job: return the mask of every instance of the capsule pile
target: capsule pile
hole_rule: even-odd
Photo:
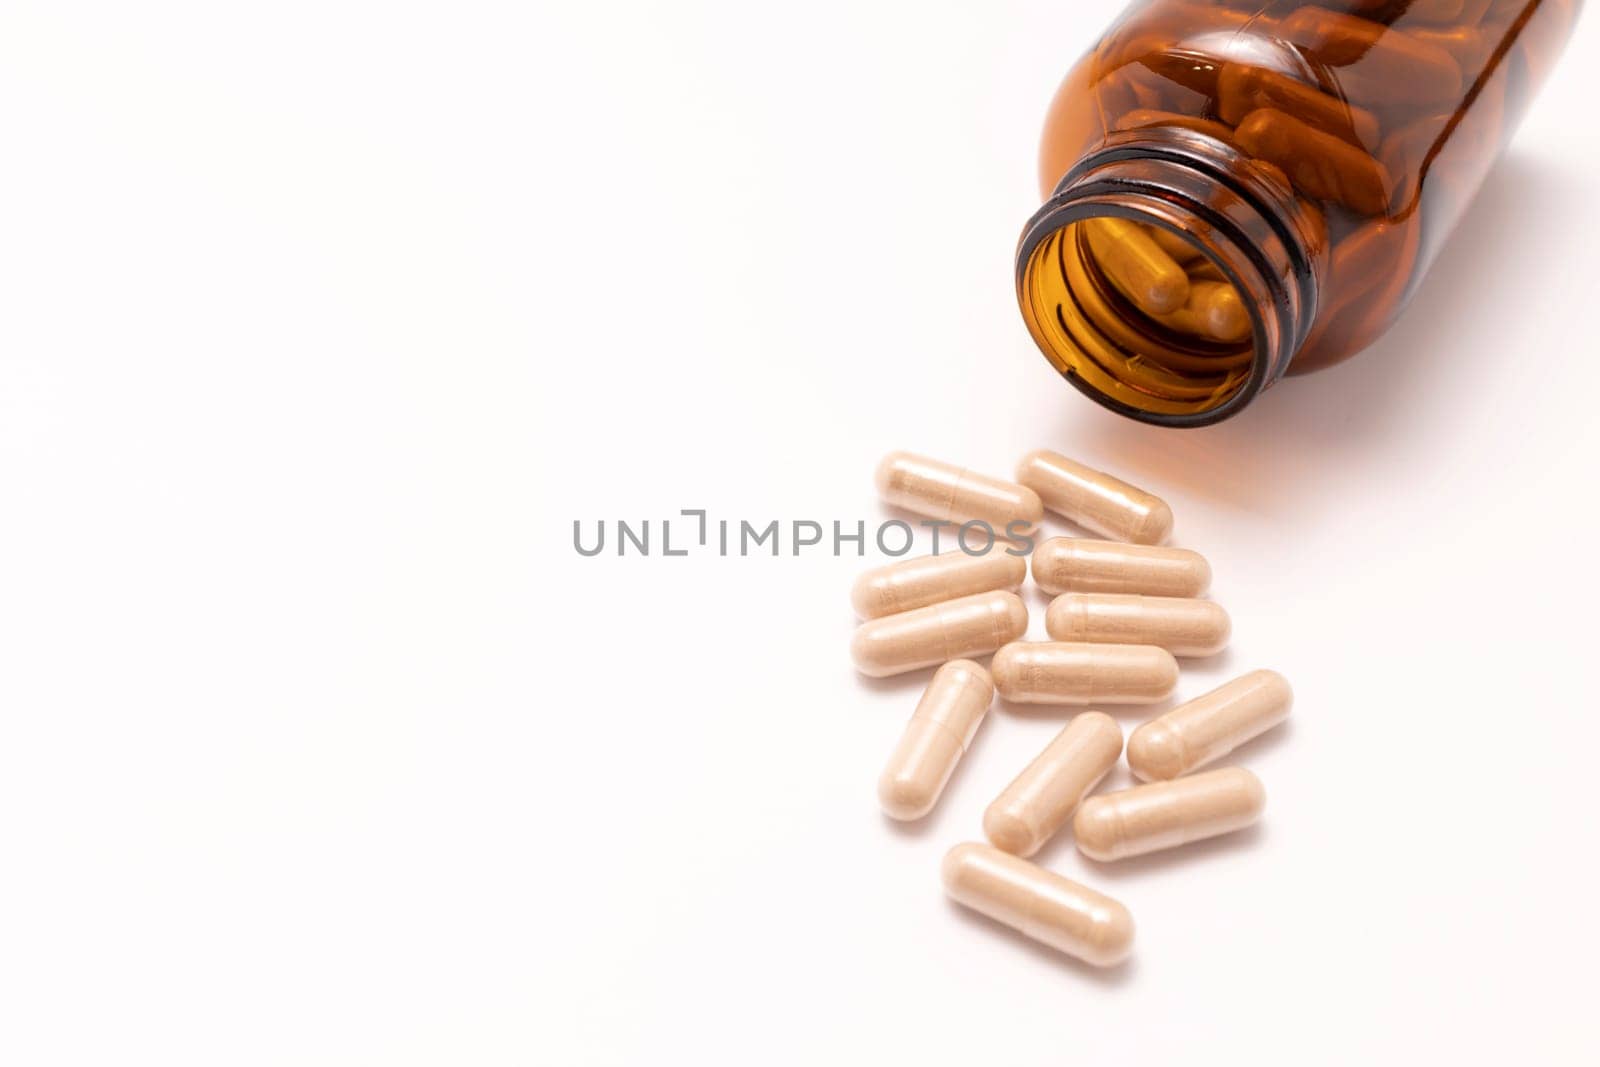
[[[894,820],[917,820],[931,812],[998,693],[1010,702],[1070,706],[1156,703],[1170,696],[1179,681],[1178,657],[1210,657],[1225,648],[1232,630],[1228,614],[1208,598],[1211,568],[1198,552],[1162,546],[1173,528],[1172,511],[1160,498],[1052,452],[1036,451],[1023,459],[1011,483],[924,457],[894,452],[878,467],[878,491],[892,505],[955,524],[982,522],[998,532],[988,552],[974,556],[964,549],[892,563],[861,575],[850,598],[861,621],[851,651],[860,672],[879,678],[937,666],[879,780],[880,806]],[[1131,953],[1135,922],[1123,904],[1029,861],[1069,821],[1079,851],[1096,862],[1112,862],[1230,833],[1257,822],[1266,804],[1261,782],[1244,767],[1205,768],[1286,719],[1293,699],[1289,684],[1273,670],[1255,670],[1149,720],[1128,736],[1125,759],[1140,785],[1106,794],[1093,792],[1125,752],[1122,727],[1103,711],[1081,710],[991,803],[981,818],[986,843],[959,843],[943,859],[946,892],[958,902],[1092,966],[1113,966]],[[1045,619],[1049,642],[1023,642],[1029,613],[1018,592],[1027,574],[1019,547],[1037,532],[1046,509],[1105,539],[1054,537],[1038,542],[1031,556],[1033,581],[1053,599]],[[992,654],[988,669],[974,659]]]

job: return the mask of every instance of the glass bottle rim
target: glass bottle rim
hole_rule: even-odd
[[[1172,427],[1202,427],[1232,416],[1283,375],[1315,316],[1318,265],[1295,221],[1293,191],[1253,172],[1244,156],[1209,137],[1184,129],[1149,129],[1114,135],[1064,175],[1052,196],[1029,221],[1019,241],[1016,262],[1017,296],[1030,333],[1053,367],[1075,387],[1105,407],[1143,422]],[[1078,223],[1097,218],[1120,218],[1160,228],[1189,243],[1221,272],[1239,293],[1251,323],[1250,371],[1211,404],[1159,397],[1147,402],[1144,392],[1121,376],[1132,368],[1161,368],[1159,357],[1140,364],[1141,352],[1111,368],[1063,320],[1063,306],[1041,306],[1035,270],[1042,255],[1064,255],[1059,243],[1073,238]],[[1078,306],[1072,317],[1084,320]]]

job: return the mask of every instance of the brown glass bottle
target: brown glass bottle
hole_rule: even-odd
[[[1047,201],[1024,229],[1017,255],[1018,301],[1034,339],[1063,377],[1107,407],[1144,421],[1171,426],[1201,426],[1233,415],[1277,378],[1326,366],[1365,349],[1397,319],[1570,36],[1582,0],[1289,0],[1138,0],[1065,79],[1049,111],[1041,151],[1041,185]]]

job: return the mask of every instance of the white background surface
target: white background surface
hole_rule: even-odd
[[[17,1064],[1127,1063],[1592,1062],[1596,913],[1594,558],[1600,357],[1594,339],[1600,45],[1590,19],[1401,327],[1354,363],[1276,388],[1238,420],[1203,432],[1160,432],[1102,413],[1058,381],[1025,337],[1010,286],[1013,240],[1033,207],[1036,131],[1054,84],[1120,4],[670,4],[8,4],[0,18],[0,705],[0,1059]],[[1185,672],[1183,697],[1256,665],[1282,669],[1299,693],[1293,725],[1240,753],[1270,791],[1261,829],[1148,862],[1098,869],[1060,840],[1041,859],[1126,901],[1140,922],[1136,960],[1109,975],[1073,965],[944,902],[936,872],[946,847],[978,835],[981,809],[1064,718],[997,707],[934,817],[908,832],[879,817],[872,786],[926,676],[867,685],[846,662],[854,558],[578,557],[572,520],[661,519],[700,506],[714,519],[878,521],[869,474],[881,452],[906,446],[1000,474],[1041,445],[1111,468],[1172,501],[1180,543],[1208,553],[1237,630],[1229,653]]]

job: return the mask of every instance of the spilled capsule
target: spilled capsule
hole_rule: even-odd
[[[1172,779],[1215,761],[1287,719],[1294,699],[1288,681],[1275,671],[1257,669],[1139,726],[1129,738],[1127,749],[1128,762],[1135,775],[1147,781]]]
[[[1195,657],[1212,655],[1225,648],[1231,633],[1231,622],[1225,610],[1213,601],[1188,598],[1092,593],[1066,593],[1052,600],[1046,614],[1046,630],[1054,641],[1077,642],[1154,645],[1178,656]]]
[[[1234,767],[1148,784],[1088,798],[1081,804],[1073,821],[1077,846],[1085,856],[1098,861],[1112,861],[1175,847],[1242,829],[1257,821],[1265,807],[1265,792],[1258,778],[1247,769]]]
[[[998,548],[977,556],[959,550],[893,563],[862,573],[851,590],[852,605],[859,618],[877,618],[969,595],[996,590],[1017,590],[1026,575],[1026,559]]]
[[[878,794],[883,812],[896,820],[914,820],[924,816],[933,809],[953,772],[976,733],[992,701],[994,689],[989,674],[978,663],[958,659],[942,666],[933,676],[879,779]]]
[[[955,901],[1056,950],[1095,966],[1107,967],[1123,961],[1131,952],[1135,929],[1132,916],[1124,905],[1102,894],[1017,857],[980,843],[962,843],[951,849],[944,858],[941,871],[946,893]]]
[[[1155,545],[1167,540],[1173,525],[1173,516],[1170,508],[1164,501],[1125,482],[1048,450],[1037,450],[1024,457],[1016,472],[1017,481],[1035,491],[1046,507],[1094,533],[1116,540]]]
[[[1056,537],[1041,542],[1032,556],[1033,581],[1045,592],[1054,595],[1070,592],[1137,594],[1185,598],[1201,596],[1209,586],[1212,574],[1209,563],[1198,553],[1183,549],[1078,538]]]
[[[991,663],[991,673],[999,693],[1009,702],[1064,705],[1153,703],[1168,697],[1178,683],[1179,667],[1171,654],[1155,646],[1045,642],[1016,642],[999,649]]]
[[[1024,486],[992,478],[943,462],[906,452],[893,452],[881,461],[874,476],[878,493],[885,502],[920,515],[955,523],[982,522],[998,537],[1018,540],[1031,536],[1043,516],[1043,506],[1036,492]]]
[[[874,677],[884,677],[946,662],[988,654],[1021,636],[1027,629],[1028,611],[1017,594],[995,591],[965,597],[864,622],[857,629],[851,643],[851,655],[859,672]]]
[[[984,833],[997,848],[1020,857],[1032,857],[1070,818],[1083,798],[1104,778],[1122,753],[1123,741],[1120,725],[1102,712],[1090,711],[1078,714],[986,809],[983,819]]]

